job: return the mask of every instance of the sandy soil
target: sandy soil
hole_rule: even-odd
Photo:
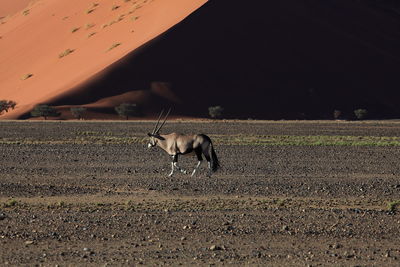
[[[223,168],[211,178],[205,178],[204,171],[194,178],[179,174],[172,178],[166,178],[169,167],[168,156],[158,149],[148,150],[144,143],[130,144],[112,143],[116,137],[143,136],[153,125],[149,122],[1,122],[0,159],[0,265],[31,266],[35,264],[46,266],[57,264],[64,267],[68,264],[94,266],[107,263],[111,265],[156,264],[228,265],[313,266],[339,265],[344,266],[398,266],[399,254],[400,217],[397,211],[388,211],[387,202],[400,200],[399,163],[400,147],[364,146],[275,146],[215,144]],[[308,122],[224,122],[217,123],[184,122],[166,124],[164,131],[205,132],[212,137],[219,134],[232,135],[264,134],[269,135],[310,135],[397,136],[400,126],[397,122],[340,123]],[[106,143],[83,142],[84,138],[101,134],[109,139]],[[196,163],[192,156],[181,159],[181,165],[189,169]]]

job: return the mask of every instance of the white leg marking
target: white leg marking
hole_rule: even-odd
[[[193,177],[195,174],[197,170],[200,166],[202,162],[203,161],[198,161],[198,163],[194,169],[191,176]]]
[[[185,174],[187,174],[187,171],[181,168],[177,165],[177,162],[174,162],[174,166],[181,172]]]
[[[171,177],[172,177],[172,176],[174,172],[174,164],[172,161],[171,166],[171,171],[169,175],[167,176]]]
[[[212,172],[211,167],[211,163],[212,162],[208,161],[208,177],[211,177]]]

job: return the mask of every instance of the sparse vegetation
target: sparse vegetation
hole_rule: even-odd
[[[116,10],[117,9],[121,7],[117,5],[113,5],[112,7],[112,11]]]
[[[95,24],[91,23],[89,23],[85,25],[85,29],[89,29],[95,26]]]
[[[358,109],[354,110],[354,113],[356,117],[358,120],[362,120],[366,119],[368,115],[368,111],[365,109]]]
[[[13,207],[17,205],[18,203],[18,201],[14,199],[11,199],[9,200],[5,203],[2,205],[6,208]]]
[[[96,33],[97,32],[93,32],[89,34],[88,33],[88,38],[89,38],[95,35]]]
[[[95,12],[95,8],[100,4],[96,3],[93,3],[86,12],[86,14],[89,14],[93,12],[94,10]]]
[[[138,115],[138,109],[136,104],[127,103],[123,103],[116,107],[115,108],[115,109],[119,116],[124,117],[125,117],[127,121],[131,115],[132,116]]]
[[[16,105],[16,102],[11,100],[0,100],[0,114],[4,113],[2,112],[7,112],[11,109],[14,109]]]
[[[30,10],[28,9],[25,10],[21,13],[25,16],[29,15],[30,14]]]
[[[342,111],[338,110],[334,110],[333,115],[334,119],[337,120],[341,118],[342,116]]]
[[[31,112],[31,116],[36,117],[44,117],[45,120],[47,120],[47,117],[58,117],[60,114],[55,108],[45,104],[39,104],[38,106],[37,104]]]
[[[71,29],[71,33],[73,33],[77,32],[80,28],[81,27],[75,27]]]
[[[139,16],[134,16],[130,19],[133,21],[135,21],[139,19]]]
[[[82,119],[83,118],[83,114],[87,111],[87,109],[83,107],[73,107],[70,109],[73,116],[78,119]]]
[[[115,43],[105,52],[107,52],[121,45],[121,43]]]
[[[224,110],[225,109],[220,106],[212,106],[208,108],[209,114],[210,117],[214,119],[218,119],[221,118]]]
[[[34,75],[30,73],[27,74],[23,75],[21,78],[21,80],[26,80],[32,77]]]
[[[72,49],[66,49],[65,51],[59,54],[59,58],[62,58],[72,53],[73,52],[75,51]]]
[[[397,211],[397,209],[400,204],[400,200],[396,200],[398,201],[394,201],[388,202],[387,207],[388,211],[393,212]]]

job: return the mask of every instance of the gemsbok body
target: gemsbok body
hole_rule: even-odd
[[[160,134],[159,132],[166,121],[170,111],[166,115],[161,125],[159,127],[159,123],[163,113],[163,110],[159,117],[156,125],[152,133],[148,133],[150,140],[148,147],[150,148],[157,146],[167,152],[172,158],[171,167],[171,171],[168,176],[172,176],[176,169],[181,172],[187,174],[187,171],[178,166],[178,159],[179,155],[185,155],[193,152],[197,155],[198,162],[190,176],[194,176],[196,172],[201,165],[203,160],[203,154],[208,163],[208,177],[219,169],[220,165],[211,140],[207,135],[201,134],[195,134],[191,135],[174,133],[166,134]]]

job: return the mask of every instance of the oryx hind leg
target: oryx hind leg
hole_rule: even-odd
[[[195,151],[198,161],[198,162],[191,175],[193,177],[198,169],[201,165],[203,160],[202,155],[202,150],[200,149],[196,149]]]
[[[170,175],[171,177],[173,173],[175,168],[179,171],[185,174],[187,174],[187,171],[179,166],[178,165],[178,155],[173,155],[172,158],[173,156],[172,168],[171,175]]]
[[[208,175],[206,176],[211,177],[212,173],[211,164],[211,158],[209,154],[209,149],[207,146],[207,149],[203,151],[203,155],[204,155],[208,164]]]

